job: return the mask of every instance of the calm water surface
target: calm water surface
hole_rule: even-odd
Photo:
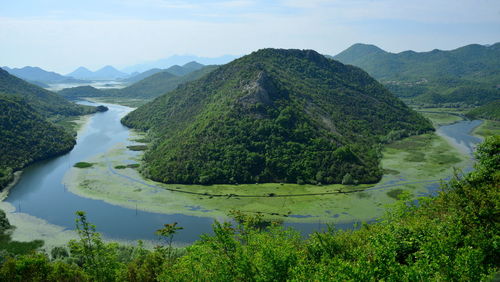
[[[103,201],[84,198],[67,191],[62,182],[64,176],[74,163],[84,160],[108,150],[118,143],[129,143],[129,130],[120,124],[120,119],[132,109],[127,107],[110,104],[105,104],[110,111],[93,115],[85,130],[79,134],[75,148],[67,154],[53,159],[40,162],[26,168],[18,184],[12,188],[6,201],[10,203],[16,207],[16,212],[26,213],[45,220],[50,223],[72,229],[75,225],[75,212],[79,210],[86,211],[90,222],[96,225],[99,232],[103,233],[107,238],[128,240],[149,239],[156,239],[154,231],[162,227],[164,223],[179,222],[184,229],[176,236],[176,241],[182,243],[189,243],[199,239],[200,234],[211,232],[212,218],[190,216],[178,214],[169,215],[139,211],[108,204]],[[463,121],[458,123],[440,128],[439,133],[453,139],[461,147],[471,149],[481,140],[469,134],[472,129],[481,123],[478,121]],[[325,224],[297,223],[286,223],[285,226],[292,226],[305,234],[325,228]],[[338,228],[352,228],[353,223],[335,225]],[[89,102],[83,104],[96,105]]]

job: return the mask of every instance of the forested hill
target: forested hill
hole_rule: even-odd
[[[419,102],[438,103],[450,103],[483,104],[500,98],[500,91],[498,87],[500,82],[500,42],[489,46],[475,44],[469,45],[450,51],[435,50],[428,52],[421,52],[407,51],[395,54],[387,52],[373,45],[355,44],[333,58],[342,62],[360,67],[385,84],[397,95],[401,97],[412,98]]]
[[[165,93],[174,89],[181,84],[187,82],[198,79],[217,68],[217,66],[206,66],[200,69],[195,70],[184,75],[180,76],[173,74],[168,70],[162,71],[152,75],[122,89],[110,89],[104,91],[105,96],[150,99],[155,98]]]
[[[87,85],[88,86],[80,86],[62,89],[57,93],[68,99],[77,99],[83,97],[100,97],[104,96],[104,93],[100,90],[91,86]]]
[[[0,189],[11,180],[13,170],[18,170],[35,161],[48,158],[68,151],[72,149],[75,143],[73,136],[61,128],[49,123],[21,98],[10,95],[4,95],[0,94],[0,131],[1,135],[0,142]]]
[[[144,155],[145,166],[143,171],[146,176],[158,181],[170,183],[253,183],[258,182],[337,183],[376,182],[381,176],[379,143],[430,130],[432,126],[427,120],[406,106],[379,83],[359,68],[345,65],[325,57],[312,50],[297,50],[263,49],[224,65],[198,80],[185,84],[128,114],[122,121],[127,126],[147,130],[156,141]]]
[[[68,101],[59,95],[27,82],[8,73],[8,72],[0,68],[0,93],[20,97],[24,99],[29,105],[45,117],[57,115],[70,116],[88,113],[95,112],[95,108],[93,107],[78,105]]]
[[[486,119],[500,121],[500,100],[495,101],[476,108],[469,111],[466,115],[467,117],[471,118],[482,119]]]

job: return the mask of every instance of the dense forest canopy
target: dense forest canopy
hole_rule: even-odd
[[[500,98],[500,91],[498,87],[500,79],[500,42],[489,46],[484,46],[476,44],[469,45],[450,51],[435,50],[428,52],[421,52],[407,51],[395,54],[387,52],[373,45],[356,44],[337,55],[334,58],[344,63],[360,67],[387,86],[397,96],[406,98],[414,102],[433,104],[461,103],[468,105],[481,105]]]
[[[45,120],[41,115],[22,99],[14,96],[0,95],[0,131],[1,135],[0,142],[0,188],[6,185],[12,178],[12,172],[21,168],[35,161],[52,157],[71,150],[75,144],[75,140],[73,136],[65,130]]]
[[[193,82],[185,84],[130,113],[122,121],[125,125],[149,131],[155,142],[145,154],[143,173],[154,180],[170,183],[244,183],[267,182],[317,183],[340,183],[377,182],[381,176],[379,144],[410,135],[432,130],[431,123],[407,107],[380,84],[359,68],[344,65],[336,61],[328,59],[314,51],[263,49],[229,63]]]
[[[84,97],[100,97],[104,96],[104,93],[100,90],[91,86],[87,85],[88,86],[80,86],[62,89],[57,93],[68,99],[76,99]]]

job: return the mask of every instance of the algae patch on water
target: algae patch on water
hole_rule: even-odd
[[[326,222],[337,223],[353,221],[365,221],[381,216],[384,211],[384,206],[393,202],[400,193],[407,192],[415,196],[428,192],[427,186],[431,183],[439,183],[441,179],[451,176],[453,172],[452,166],[463,167],[471,164],[470,160],[462,155],[444,139],[434,134],[425,134],[404,139],[386,146],[383,152],[382,167],[387,173],[379,184],[354,186],[344,185],[305,185],[277,183],[234,185],[168,185],[143,178],[136,169],[132,169],[128,164],[136,165],[140,160],[140,155],[130,155],[126,144],[120,144],[104,154],[85,160],[96,165],[83,170],[72,168],[65,177],[64,181],[70,191],[85,197],[103,200],[109,203],[135,209],[168,214],[182,214],[218,218],[225,218],[231,210],[239,210],[243,212],[264,214],[268,218],[284,220],[290,222]],[[403,161],[411,158],[412,162]],[[293,217],[287,215],[298,215]]]

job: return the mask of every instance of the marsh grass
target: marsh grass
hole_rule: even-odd
[[[78,162],[74,164],[74,167],[79,168],[88,168],[93,166],[94,165],[93,163],[83,162]]]

